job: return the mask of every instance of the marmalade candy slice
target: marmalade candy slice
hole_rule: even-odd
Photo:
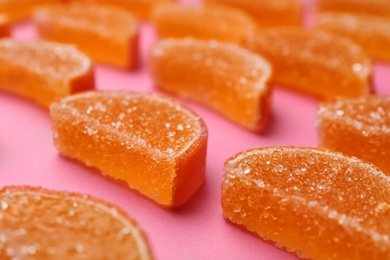
[[[390,17],[390,0],[371,0],[367,1],[361,0],[317,0],[317,9],[321,12],[327,11],[342,12],[353,13],[368,14],[380,16],[385,16]]]
[[[214,110],[234,122],[243,127],[256,132],[262,131],[267,124],[271,113],[270,100],[271,95],[268,80],[271,74],[271,68],[268,62],[261,57],[250,52],[236,45],[214,41],[206,41],[191,39],[168,39],[157,42],[152,48],[149,59],[149,67],[151,76],[158,88],[198,102]]]
[[[302,26],[303,5],[300,0],[277,0],[267,1],[245,0],[205,0],[205,4],[214,3],[222,4],[230,6],[241,9],[249,14],[257,23],[261,27],[289,26]]]
[[[390,97],[384,96],[368,96],[359,98],[342,99],[324,102],[319,107],[316,119],[318,142],[318,146],[338,151],[348,155],[355,156],[366,161],[373,163],[388,175],[390,175],[390,162],[388,161],[390,157]]]
[[[30,18],[31,15],[34,9],[40,6],[47,4],[53,4],[61,2],[61,0],[1,0],[0,3],[0,13],[6,14],[11,22],[16,22],[24,20]]]
[[[232,222],[243,226],[249,230],[255,232],[264,239],[274,241],[278,247],[283,247],[303,258],[318,259],[389,259],[390,253],[390,178],[370,164],[365,163],[354,157],[348,157],[340,153],[307,148],[279,147],[268,147],[243,151],[229,159],[225,162],[222,188],[222,206],[224,217]]]
[[[11,27],[10,22],[8,16],[1,14],[0,15],[0,38],[5,37],[10,37],[11,35]]]
[[[126,11],[114,6],[104,5],[94,5],[73,4],[69,5],[55,5],[47,6],[37,9],[34,14],[34,21],[40,35],[44,38],[52,41],[76,44],[79,49],[84,52],[94,60],[122,68],[136,68],[138,65],[138,42],[139,28],[137,19],[132,15]]]
[[[114,178],[126,181],[130,187],[140,192],[163,206],[174,207],[184,204],[204,182],[207,141],[208,132],[205,125],[201,118],[180,104],[158,95],[150,94],[123,92],[88,92],[63,99],[59,102],[52,105],[50,110],[54,134],[55,145],[61,154],[82,161],[87,165],[96,167],[101,170],[103,174]]]
[[[372,68],[371,60],[364,50],[358,45],[347,38],[334,34],[317,30],[309,31],[297,28],[279,27],[281,28],[265,29],[249,36],[246,44],[249,49],[261,55],[270,61],[274,69],[273,78],[274,82],[290,88],[296,90],[319,97],[327,98],[336,96],[355,97],[366,95],[373,91],[371,86]]]
[[[377,59],[390,61],[390,18],[377,16],[356,14],[340,13],[333,13],[327,12],[325,13],[320,13],[317,18],[316,28],[328,31],[349,37],[351,39],[363,47],[365,50],[372,58]]]
[[[137,17],[138,18],[143,20],[147,20],[150,19],[151,13],[154,7],[159,4],[166,3],[174,2],[176,0],[81,0],[82,2],[93,3],[104,3],[112,5],[115,5],[125,9],[126,10]]]
[[[14,186],[0,189],[0,259],[38,259],[42,260],[57,259],[117,259],[148,260],[153,259],[149,244],[139,226],[130,216],[120,209],[104,201],[86,195],[49,190],[25,186]]]
[[[17,41],[8,39],[0,40],[0,91],[10,92],[30,99],[47,108],[52,102],[74,93],[94,88],[94,70],[90,59],[84,54],[79,51],[73,46],[46,42],[30,41]]]
[[[238,9],[220,5],[184,5],[171,3],[160,5],[155,8],[152,14],[152,21],[155,26],[157,33],[160,38],[182,38],[189,37],[208,40],[216,40],[241,44],[246,35],[253,32],[256,26],[255,22],[244,12]]]

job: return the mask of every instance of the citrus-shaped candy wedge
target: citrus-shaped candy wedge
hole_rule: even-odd
[[[249,36],[247,44],[248,48],[256,53],[262,55],[271,62],[274,70],[273,77],[274,82],[290,88],[296,90],[316,96],[328,98],[338,96],[354,97],[366,95],[372,91],[371,86],[371,81],[372,67],[370,58],[364,50],[358,45],[349,39],[335,34],[316,30],[311,31],[307,31],[303,29],[282,27],[262,30],[255,34]]]
[[[11,22],[15,22],[24,20],[30,18],[31,15],[34,9],[38,7],[47,4],[51,4],[58,3],[62,0],[1,0],[0,3],[0,13],[2,13],[6,14]]]
[[[121,8],[109,5],[94,5],[72,4],[70,5],[52,5],[39,8],[34,12],[34,21],[37,27],[39,34],[45,39],[58,42],[75,44],[80,50],[84,52],[94,60],[122,68],[134,68],[138,66],[138,42],[139,28],[137,19],[132,15]]]
[[[256,24],[246,13],[238,9],[220,5],[185,5],[172,3],[159,5],[155,8],[152,14],[152,20],[155,27],[160,38],[182,38],[189,37],[208,40],[216,40],[237,43],[242,43],[246,35],[254,31]]]
[[[338,151],[348,155],[355,156],[372,163],[377,166],[388,175],[390,175],[390,163],[388,159],[390,158],[390,97],[380,96],[366,96],[368,97],[335,100],[322,103],[319,108],[316,119],[318,139],[319,146]]]
[[[242,0],[205,0],[206,3],[217,3],[226,5],[241,9],[251,15],[260,27],[290,26],[300,26],[302,22],[301,22],[303,10],[303,6],[301,1],[297,0],[282,0],[264,1]]]
[[[124,259],[143,260],[152,259],[150,248],[146,239],[141,229],[131,217],[120,209],[104,201],[85,195],[43,189],[24,186],[18,187],[5,187],[0,190],[0,259],[7,259]]]
[[[11,28],[8,16],[1,14],[0,15],[0,38],[5,37],[9,37],[11,34]]]
[[[270,116],[270,91],[268,80],[271,74],[271,66],[263,58],[236,45],[214,41],[206,41],[190,39],[169,39],[160,41],[154,45],[151,51],[149,61],[150,73],[158,88],[198,102],[218,112],[239,125],[256,132],[261,131],[266,125]]]
[[[368,15],[324,12],[319,14],[317,18],[316,28],[328,31],[349,37],[351,39],[363,47],[368,54],[373,58],[377,59],[390,61],[390,17],[383,17]]]
[[[207,130],[205,124],[197,115],[178,103],[158,95],[122,92],[89,92],[62,99],[60,103],[54,103],[51,107],[51,117],[54,131],[55,145],[61,154],[81,161],[90,166],[94,166],[101,170],[103,174],[118,179],[126,181],[131,188],[135,189],[160,204],[169,207],[179,206],[186,202],[201,185],[204,181],[207,139]]]
[[[354,157],[348,157],[343,154],[309,148],[277,147],[268,147],[244,151],[230,158],[225,162],[222,188],[222,202],[223,214],[228,220],[243,226],[249,230],[255,232],[264,239],[274,241],[277,245],[295,253],[300,257],[312,259],[388,259],[390,254],[390,178],[377,168]]]
[[[105,3],[115,5],[123,8],[140,19],[147,20],[150,18],[152,10],[156,5],[164,3],[169,3],[174,1],[176,0],[82,0],[82,1],[90,3]]]
[[[390,17],[390,0],[372,0],[368,1],[356,0],[342,0],[344,1],[336,0],[317,0],[317,7],[320,12],[327,11],[343,12],[352,13],[370,14],[380,16],[385,16]]]
[[[48,107],[52,102],[76,92],[78,92],[94,88],[94,74],[93,67],[89,58],[72,46],[47,42],[29,41],[16,41],[8,39],[2,39],[0,43],[0,91],[10,92],[30,99],[46,107]]]

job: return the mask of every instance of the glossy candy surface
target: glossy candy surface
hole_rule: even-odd
[[[318,140],[318,146],[338,151],[348,155],[355,156],[363,160],[373,163],[389,176],[390,174],[390,97],[386,96],[368,96],[368,97],[348,99],[343,99],[332,101],[328,101],[321,104],[318,109],[316,120]]]
[[[96,167],[104,174],[116,179],[123,180],[132,188],[145,195],[163,206],[172,207],[179,206],[185,203],[204,182],[207,141],[207,129],[202,120],[195,114],[178,103],[158,95],[123,92],[89,92],[63,99],[58,103],[53,104],[50,111],[54,134],[55,145],[61,154],[82,161],[87,165]]]
[[[390,251],[390,186],[389,177],[375,167],[353,157],[347,157],[341,154],[309,148],[277,147],[267,147],[244,151],[230,158],[225,162],[222,186],[222,207],[225,218],[254,232],[265,239],[274,241],[276,245],[296,253],[299,257],[314,259],[389,259]]]
[[[16,186],[12,187],[3,187],[0,191],[0,259],[39,259],[43,260],[54,259],[120,259],[143,260],[152,259],[150,248],[142,231],[130,216],[118,208],[108,203],[86,195],[62,192],[24,186]]]
[[[94,73],[91,61],[87,56],[79,51],[74,46],[46,42],[30,41],[17,41],[9,39],[2,39],[0,43],[0,91],[9,92],[30,99],[47,108],[51,103],[71,94],[82,91],[94,88]]]
[[[270,87],[268,83],[271,73],[271,68],[268,62],[261,57],[236,45],[214,41],[205,41],[190,39],[169,39],[160,41],[153,46],[149,58],[149,67],[151,76],[158,88],[200,103],[210,108],[243,127],[256,132],[262,131],[267,124],[271,114]]]
[[[371,81],[372,67],[370,58],[360,46],[347,38],[326,32],[313,30],[309,31],[303,29],[284,27],[261,30],[255,34],[249,36],[246,44],[249,49],[256,53],[260,54],[271,62],[274,71],[273,78],[274,82],[292,89],[319,97],[326,98],[341,96],[354,97],[366,95],[372,91]]]
[[[134,68],[138,67],[138,59],[139,54],[138,43],[139,28],[137,19],[134,16],[118,7],[107,5],[94,5],[72,4],[70,5],[56,5],[48,6],[37,9],[34,13],[34,21],[40,36],[47,40],[65,43],[74,44],[94,60],[121,68]]]

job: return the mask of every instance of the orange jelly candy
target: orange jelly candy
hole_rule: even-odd
[[[121,7],[125,9],[129,12],[135,15],[137,18],[142,19],[149,19],[152,11],[155,6],[162,3],[167,3],[175,1],[176,0],[82,0],[80,1],[91,3],[105,3],[115,5]]]
[[[189,37],[208,40],[212,39],[235,43],[242,43],[246,35],[254,31],[256,24],[246,13],[238,9],[232,8],[226,6],[212,5],[197,5],[165,4],[156,7],[152,14],[152,20],[160,38],[182,38]]]
[[[11,28],[9,20],[7,16],[5,15],[0,14],[0,38],[5,37],[9,37],[11,34]]]
[[[29,41],[16,41],[8,39],[2,39],[0,43],[0,91],[10,92],[31,99],[47,108],[52,102],[74,93],[94,88],[94,71],[90,59],[85,55],[72,46],[47,42]]]
[[[351,96],[349,97],[366,95],[372,91],[371,81],[372,67],[371,60],[364,50],[358,45],[347,38],[319,30],[307,31],[302,29],[285,27],[285,28],[266,29],[249,36],[246,44],[249,49],[263,56],[271,62],[274,70],[273,77],[274,82],[296,90],[320,97]]]
[[[316,121],[319,146],[338,151],[348,155],[355,156],[372,163],[381,168],[381,170],[390,175],[390,163],[388,160],[390,157],[390,97],[374,96],[366,96],[368,97],[335,100],[325,102],[319,106]]]
[[[43,7],[37,10],[34,14],[34,20],[40,35],[44,38],[53,41],[76,44],[78,48],[84,52],[93,59],[99,62],[105,63],[122,68],[134,68],[138,66],[138,42],[139,28],[137,19],[126,11],[113,6],[103,5],[92,5],[72,4],[70,5],[55,5]]]
[[[342,13],[320,13],[317,18],[316,28],[328,31],[349,37],[364,48],[371,57],[377,59],[390,61],[390,18],[384,17],[365,15],[361,15]]]
[[[217,3],[226,5],[241,9],[250,14],[259,26],[263,27],[286,26],[300,26],[302,22],[303,6],[300,0],[277,0],[267,1],[245,0],[205,0],[206,3]]]
[[[268,147],[244,151],[225,161],[222,189],[222,206],[224,217],[236,224],[242,225],[250,231],[255,232],[264,239],[274,241],[278,247],[283,247],[303,258],[316,259],[388,259],[390,252],[390,178],[370,164],[365,163],[354,157],[347,157],[342,154],[308,148],[278,147]]]
[[[81,161],[90,166],[94,166],[101,170],[103,174],[118,179],[126,181],[131,188],[135,189],[164,206],[173,207],[183,205],[204,182],[207,141],[207,130],[205,124],[197,115],[178,103],[158,95],[137,93],[119,92],[88,92],[63,99],[58,103],[54,103],[50,110],[54,133],[55,145],[61,154]]]
[[[147,241],[142,231],[130,216],[118,208],[104,201],[84,195],[72,193],[62,192],[24,186],[17,187],[5,187],[0,190],[0,259],[127,259],[152,259],[152,255]]]
[[[151,51],[149,62],[150,73],[158,88],[198,102],[213,109],[232,121],[246,128],[257,132],[262,130],[266,125],[270,116],[270,88],[268,84],[268,80],[271,74],[271,67],[263,58],[248,51],[236,45],[214,41],[207,41],[187,39],[174,40],[170,39],[161,41],[154,45]]]
[[[385,16],[390,17],[390,0],[371,0],[367,1],[361,0],[318,0],[317,3],[318,10],[321,12],[326,11],[345,12],[352,13],[373,14],[371,15]]]
[[[59,0],[1,0],[0,3],[0,13],[2,13],[6,14],[9,18],[11,22],[14,22],[23,20],[28,19],[31,15],[34,9],[42,5],[55,3],[59,3],[61,1]]]

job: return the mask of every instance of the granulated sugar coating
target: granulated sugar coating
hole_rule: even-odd
[[[278,147],[268,147],[244,151],[225,161],[222,189],[222,205],[224,217],[231,221],[247,228],[265,239],[274,241],[277,246],[286,248],[301,257],[313,259],[389,259],[390,253],[390,178],[375,167],[365,163],[354,157],[347,157],[339,153],[308,148]]]
[[[84,54],[77,50],[74,46],[39,41],[17,41],[3,38],[0,42],[0,91],[10,92],[30,99],[48,108],[51,103],[71,94],[77,92],[94,88],[94,71],[90,59]]]
[[[120,259],[143,260],[152,259],[152,257],[148,243],[142,231],[132,219],[124,212],[118,208],[108,203],[85,195],[45,190],[45,189],[22,186],[23,187],[7,187],[0,190],[0,259],[38,259],[42,260],[51,259]]]
[[[216,41],[206,41],[190,39],[169,39],[157,42],[152,48],[149,59],[149,65],[150,73],[157,87],[159,88],[198,102],[216,111],[237,124],[255,132],[261,131],[267,124],[271,113],[270,100],[270,88],[268,83],[271,73],[271,68],[268,62],[261,57],[235,45]]]
[[[160,38],[182,38],[189,37],[208,40],[216,40],[241,44],[243,42],[246,35],[253,32],[256,27],[256,23],[244,12],[238,9],[219,5],[183,5],[174,3],[161,5],[155,8],[152,14],[152,20],[155,27]]]
[[[372,58],[377,59],[390,61],[390,17],[383,17],[368,15],[362,15],[343,13],[335,13],[328,12],[324,13],[320,13],[317,18],[316,28],[346,36],[353,40],[363,47]]]
[[[256,20],[257,24],[261,27],[290,26],[298,26],[302,25],[302,21],[303,7],[302,2],[298,0],[282,0],[264,1],[242,0],[205,0],[205,3],[217,3],[226,5],[241,9],[249,14]]]
[[[336,0],[317,0],[317,8],[320,12],[327,11],[341,12],[350,13],[355,13],[368,14],[380,16],[385,16],[390,17],[390,0],[372,0],[368,1],[356,0],[342,0],[344,1]]]
[[[54,103],[51,107],[51,116],[53,127],[55,144],[60,153],[66,156],[80,160],[90,166],[94,166],[101,170],[103,174],[126,181],[130,187],[137,190],[162,205],[171,207],[178,206],[186,202],[201,185],[204,181],[207,140],[207,130],[203,120],[180,104],[158,95],[126,92],[89,92],[63,99],[58,103]]]
[[[11,34],[11,28],[9,19],[6,15],[0,14],[0,38],[5,37],[9,37]]]
[[[48,40],[65,43],[75,44],[78,48],[92,58],[93,60],[122,68],[134,68],[138,67],[139,52],[138,43],[139,27],[137,19],[127,11],[111,5],[98,5],[73,4],[69,5],[52,5],[39,8],[34,12],[34,21],[40,36]]]
[[[308,31],[303,29],[283,27],[285,28],[264,29],[255,34],[249,35],[247,42],[247,47],[256,53],[260,54],[271,62],[274,71],[273,76],[273,80],[278,84],[303,92],[320,97],[328,98],[338,96],[355,97],[365,95],[371,91],[371,87],[370,83],[372,71],[372,67],[370,58],[360,46],[348,39],[338,35],[316,30],[312,31]]]
[[[380,96],[369,96],[362,98],[346,99],[324,102],[319,107],[316,120],[317,128],[318,142],[319,146],[341,152],[345,154],[355,156],[372,163],[377,166],[388,175],[390,175],[390,97]]]

